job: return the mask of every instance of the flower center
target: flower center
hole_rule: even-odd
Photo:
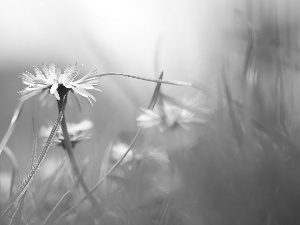
[[[63,97],[67,94],[70,89],[71,88],[66,88],[63,84],[59,84],[58,89],[57,87],[57,91],[61,99],[63,99]]]

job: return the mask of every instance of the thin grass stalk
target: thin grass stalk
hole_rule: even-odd
[[[159,84],[163,84],[179,86],[186,87],[191,87],[196,89],[199,90],[205,94],[209,96],[214,96],[214,92],[215,94],[217,91],[209,89],[208,87],[203,84],[197,83],[193,83],[180,81],[174,80],[166,80],[154,79],[142,77],[131,75],[119,73],[111,72],[97,75],[94,75],[100,78],[106,76],[122,76],[145,81],[152,82]]]
[[[6,144],[15,128],[16,124],[17,121],[21,113],[23,105],[23,101],[19,101],[19,102],[16,108],[15,108],[13,116],[10,123],[9,127],[6,132],[0,144],[0,156]]]
[[[33,134],[33,150],[32,155],[31,168],[33,168],[35,159],[36,158],[37,142],[37,137],[36,132],[34,119],[32,118]]]
[[[0,214],[0,218],[6,215],[10,210],[12,206],[25,192],[28,188],[34,177],[37,173],[41,166],[44,161],[44,160],[53,141],[59,127],[59,125],[63,117],[65,109],[66,103],[66,98],[64,98],[62,107],[58,117],[54,124],[54,125],[49,136],[43,149],[38,158],[36,163],[30,171],[28,175],[23,182],[20,188],[8,202],[3,209]]]
[[[9,198],[11,198],[13,194],[13,189],[16,175],[18,175],[19,168],[17,160],[14,154],[11,149],[7,146],[4,146],[4,149],[3,149],[7,156],[10,160],[13,166],[12,171],[11,181],[10,188],[10,193]]]
[[[231,93],[229,88],[228,83],[225,76],[226,76],[224,70],[225,70],[223,67],[223,77],[222,75],[225,91],[225,95],[226,93],[228,107],[229,111],[229,115],[232,123],[232,126],[235,138],[238,145],[240,149],[241,157],[243,158],[245,157],[244,140],[243,130],[241,126],[240,122],[237,117],[235,113],[232,101]]]

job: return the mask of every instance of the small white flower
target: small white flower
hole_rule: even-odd
[[[178,125],[186,129],[188,129],[187,123],[188,124],[194,122],[204,122],[200,118],[196,117],[196,115],[186,109],[181,108],[170,104],[164,103],[163,107],[162,107],[161,111],[155,112],[151,110],[145,109],[141,109],[144,113],[138,117],[137,120],[139,126],[142,126],[146,128],[149,128],[157,126],[161,132],[165,131],[168,128],[174,128]]]
[[[90,139],[91,135],[90,130],[93,126],[92,122],[89,120],[84,120],[79,123],[68,123],[67,126],[70,139],[73,148],[75,145],[83,140],[87,140]],[[55,136],[53,142],[56,145],[60,145],[64,148],[64,138],[63,133],[61,127],[59,127],[58,131]],[[51,125],[47,127],[42,126],[40,133],[40,136],[44,138],[46,140],[49,136],[52,129]]]
[[[23,83],[28,86],[23,90],[19,92],[22,96],[19,100],[24,101],[35,95],[44,91],[49,92],[54,95],[57,100],[61,100],[60,99],[61,92],[66,92],[70,90],[75,94],[78,94],[88,99],[88,100],[92,106],[92,101],[90,100],[96,101],[95,97],[85,90],[91,90],[102,91],[94,87],[98,85],[98,78],[96,74],[97,70],[96,69],[87,74],[81,78],[75,81],[80,69],[76,68],[77,64],[71,65],[68,66],[62,74],[61,69],[57,67],[51,62],[48,67],[42,64],[42,71],[36,67],[32,67],[36,75],[34,75],[26,71],[19,76]]]
[[[111,152],[111,153],[110,157],[113,162],[117,162],[125,153],[128,149],[130,147],[126,144],[122,143],[118,143],[114,145],[113,146]],[[133,153],[131,149],[127,154],[125,158],[123,159],[122,163],[125,164],[129,162],[133,159]]]

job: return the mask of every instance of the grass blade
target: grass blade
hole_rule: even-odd
[[[153,110],[153,109],[155,105],[157,100],[160,93],[161,83],[157,83],[156,87],[155,88],[154,92],[147,107],[147,109],[149,109]],[[160,82],[161,81],[163,77],[163,71],[162,71],[159,77]]]
[[[12,169],[11,180],[9,193],[9,197],[10,199],[13,195],[13,189],[15,185],[15,183],[16,175],[18,174],[18,170],[14,168]]]
[[[13,193],[13,189],[15,180],[15,176],[18,174],[19,168],[17,160],[14,154],[11,149],[7,146],[4,146],[4,151],[10,160],[13,166],[12,171],[12,175],[10,187],[10,198],[12,197]]]
[[[110,156],[112,147],[113,146],[112,141],[110,141],[106,148],[104,153],[103,158],[101,165],[100,171],[100,175],[99,177],[100,179],[106,175],[108,171],[109,165]],[[103,196],[106,196],[107,194],[107,185],[106,181],[104,181],[104,185],[102,185],[102,192]]]
[[[14,153],[13,152],[8,146],[4,146],[4,152],[5,152],[7,156],[10,160],[13,166],[16,170],[17,172],[19,169],[19,168],[17,160]]]
[[[222,76],[225,90],[226,98],[228,106],[230,119],[231,119],[232,125],[233,130],[236,141],[240,149],[241,155],[243,158],[245,153],[243,142],[244,141],[243,130],[241,126],[240,122],[237,117],[235,113],[232,101],[231,93],[225,76],[226,76],[224,70],[225,70],[223,67],[223,74]]]
[[[37,142],[37,138],[35,124],[34,119],[32,118],[33,134],[33,148],[32,157],[31,166],[30,168],[32,169],[34,165],[35,158],[36,158]]]
[[[9,126],[8,129],[5,134],[0,144],[0,156],[4,148],[12,133],[13,132],[16,125],[16,123],[21,113],[23,105],[23,101],[19,101],[19,102],[16,108],[15,109],[14,113]]]
[[[213,95],[214,92],[206,87],[204,84],[197,83],[193,83],[180,81],[174,80],[170,80],[154,79],[142,77],[131,75],[119,73],[111,72],[103,74],[95,75],[96,76],[100,78],[106,76],[122,76],[145,81],[152,82],[159,84],[163,84],[179,86],[186,87],[191,87],[201,91],[206,94],[214,96]]]

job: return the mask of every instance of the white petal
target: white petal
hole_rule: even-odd
[[[42,64],[42,69],[46,78],[46,79],[50,79],[52,82],[53,79],[50,74],[49,71],[49,70],[45,64],[43,62]]]
[[[37,78],[44,80],[45,78],[44,74],[40,71],[37,67],[33,66],[33,71],[34,69]]]
[[[57,91],[55,91],[54,93],[54,97],[55,96],[57,100],[60,100],[60,97]]]
[[[95,97],[86,91],[82,88],[73,87],[73,90],[84,97],[89,98],[90,98],[94,101],[96,101]]]
[[[56,71],[56,68],[53,62],[50,62],[49,67],[49,73],[52,79],[57,79],[55,71]]]
[[[57,90],[58,87],[58,83],[54,83],[51,87],[50,92],[52,94],[54,94]]]
[[[63,82],[63,86],[65,86],[67,88],[72,88],[74,87],[70,84],[66,82]]]

